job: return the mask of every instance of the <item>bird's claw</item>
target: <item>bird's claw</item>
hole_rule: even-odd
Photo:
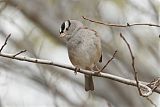
[[[100,70],[95,64],[94,68],[97,70],[93,72],[96,74],[99,74],[101,72],[101,68]]]
[[[74,71],[76,72],[74,72],[76,76],[77,72],[81,69],[77,67],[76,66]]]
[[[95,73],[96,75],[100,73],[102,71],[100,70],[96,71],[94,71],[94,75]]]

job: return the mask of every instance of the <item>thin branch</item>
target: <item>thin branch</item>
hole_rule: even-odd
[[[134,74],[135,74],[134,77],[135,78],[137,85],[137,88],[138,88],[139,93],[141,96],[143,96],[143,97],[148,97],[141,92],[141,88],[139,84],[138,75],[136,69],[135,69],[135,58],[133,54],[130,46],[129,43],[127,41],[124,36],[120,33],[120,37],[124,40],[125,43],[125,42],[128,48],[131,56],[131,59],[132,59],[132,68],[133,68]],[[150,91],[149,93],[153,94]],[[146,90],[149,91],[149,90]],[[148,92],[147,93],[148,93]],[[148,95],[148,94],[147,95]]]
[[[22,53],[26,52],[28,50],[23,50],[19,52],[12,56],[15,57],[21,54]]]
[[[146,98],[154,107],[158,107],[157,106],[150,98],[146,97]]]
[[[9,38],[11,35],[10,33],[5,40],[5,42],[0,49],[0,54],[3,49],[7,44],[7,42]]]
[[[117,50],[116,50],[113,55],[107,62],[103,67],[102,69],[97,72],[98,73],[103,71],[107,66],[114,58],[117,52]]]
[[[158,80],[154,87],[152,88],[152,92],[153,91],[158,87],[160,86],[160,80]]]
[[[147,86],[152,87],[152,91],[153,91],[158,87],[160,86],[160,77],[156,79],[155,79],[148,84]]]
[[[40,59],[33,58],[22,56],[17,56],[13,57],[14,54],[0,53],[0,56],[3,57],[11,59],[14,59],[22,61],[30,62],[38,64],[43,64],[55,66],[62,68],[69,69],[67,70],[72,70],[74,73],[75,68],[73,67],[60,64],[52,62],[52,61]],[[87,70],[83,70],[81,69],[77,72],[81,73],[95,76],[100,77],[106,78],[109,79],[125,84],[133,86],[137,86],[137,82],[134,80],[132,80],[124,78],[110,74],[106,73],[101,73],[103,72],[98,73],[98,74]],[[140,84],[138,84],[142,87],[149,88],[145,86],[148,84],[149,84],[149,83],[141,81],[140,80]],[[160,94],[160,89],[158,88],[157,88],[153,91]]]
[[[143,94],[143,96],[148,96],[152,94],[153,92],[154,91],[160,94],[160,89],[156,88],[160,85],[158,84],[155,89],[155,86],[147,86],[148,84],[152,84],[150,83],[142,82],[142,81],[139,83],[136,82],[139,82],[137,77],[136,81],[127,79],[113,75],[105,73],[98,72],[100,73],[93,72],[86,70],[78,70],[77,72],[94,76],[107,78],[115,81],[120,82],[125,84],[134,86],[141,87],[141,89],[144,89],[148,91],[147,93]],[[17,56],[20,54],[24,52],[26,52],[26,50],[22,50],[24,51],[21,51],[16,54],[9,54],[5,53],[5,54],[0,52],[0,56],[7,58],[14,59],[22,61],[30,62],[40,64],[52,65],[55,66],[67,69],[74,71],[75,71],[75,68],[73,67],[63,65],[52,62],[52,61],[40,59],[33,58],[22,56]],[[121,33],[120,35],[129,47],[130,52],[132,57],[132,62],[133,60],[132,65],[135,72],[137,71],[135,71],[134,62],[134,57],[132,53],[131,49],[128,43],[125,39]],[[102,69],[106,67],[113,59],[115,56],[117,51],[115,51],[112,57]],[[4,45],[2,45],[1,50],[2,51],[5,46],[6,45],[9,38],[11,34],[9,34],[5,41]],[[150,89],[153,87],[153,90]],[[138,84],[138,86],[136,85]],[[136,76],[136,73],[135,74]],[[144,85],[145,84],[147,85]]]
[[[117,24],[113,24],[105,23],[100,21],[96,21],[88,18],[84,16],[82,16],[82,18],[91,22],[92,22],[103,25],[107,26],[116,27],[125,27],[138,26],[149,26],[160,27],[160,25],[148,23],[136,23],[132,24],[126,23],[125,25]]]

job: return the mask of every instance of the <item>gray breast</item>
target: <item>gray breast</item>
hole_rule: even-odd
[[[97,38],[95,34],[94,36],[94,32],[86,29],[81,29],[83,30],[80,30],[74,35],[73,36],[68,42],[67,44],[68,48],[68,51],[69,57],[73,65],[78,66],[80,66],[82,68],[86,67],[90,67],[93,64],[99,60],[99,58],[97,61],[97,52],[98,52],[96,44],[97,40],[96,40]],[[98,53],[98,57],[100,56]]]

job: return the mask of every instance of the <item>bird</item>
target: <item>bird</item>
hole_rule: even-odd
[[[60,38],[65,42],[68,49],[68,52],[69,58],[73,66],[78,69],[83,69],[93,71],[93,69],[96,65],[98,62],[102,62],[102,52],[101,41],[100,37],[95,30],[89,28],[83,25],[82,22],[81,22],[77,20],[66,20],[61,24],[59,32],[60,34]],[[93,91],[94,89],[94,85],[92,75],[89,75],[85,74],[85,91]]]

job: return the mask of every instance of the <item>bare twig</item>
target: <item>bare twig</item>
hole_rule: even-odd
[[[40,59],[33,58],[22,56],[17,56],[20,54],[26,51],[27,50],[22,50],[24,51],[21,51],[16,54],[12,54],[2,53],[0,51],[0,56],[3,57],[11,59],[14,59],[22,61],[30,62],[39,64],[43,64],[55,66],[62,68],[68,69],[74,71],[75,71],[75,68],[73,67],[68,66],[52,62],[52,61]],[[81,69],[76,72],[79,72],[85,74],[86,74],[94,76],[101,77],[113,80],[118,82],[123,83],[128,85],[137,86],[137,81],[128,79],[113,75],[106,73],[99,72],[99,73],[88,71],[90,70],[85,70]],[[142,88],[148,91],[147,93],[143,94],[143,96],[148,96],[152,94],[152,92],[151,88],[154,88],[154,90],[152,91],[159,93],[160,95],[160,89],[156,87],[157,88],[155,88],[152,86],[149,87],[146,85],[151,83],[147,83],[145,82],[139,81],[139,85],[141,88],[142,90]],[[7,43],[8,39],[11,36],[9,35],[6,39],[4,44],[1,48],[1,51]],[[117,51],[114,52],[116,53],[114,53],[112,58],[106,63],[109,63],[105,65],[105,67],[110,63],[108,62],[111,62],[113,58],[114,58]],[[134,66],[134,63],[133,64]]]
[[[160,27],[160,25],[148,23],[136,23],[132,24],[126,23],[125,25],[117,24],[110,24],[99,21],[96,21],[88,18],[84,16],[82,16],[82,18],[91,22],[97,23],[102,25],[114,27],[125,27],[138,26],[149,26]]]
[[[107,66],[114,58],[117,52],[117,50],[116,50],[113,55],[107,62],[103,67],[103,68],[98,71],[97,73],[102,72]]]
[[[22,53],[26,52],[28,50],[23,50],[19,52],[12,56],[15,57],[16,57],[16,56],[21,54]]]
[[[5,42],[0,49],[0,54],[3,49],[7,44],[7,42],[9,38],[11,35],[10,33],[5,40]]]
[[[132,66],[134,73],[134,77],[136,81],[138,90],[140,95],[140,96],[147,97],[151,94],[152,94],[152,93],[148,86],[142,87],[140,87],[139,83],[138,76],[137,72],[135,68],[135,58],[132,52],[131,48],[129,44],[123,35],[120,33],[120,37],[123,39],[127,46],[129,50],[131,56],[132,62]],[[141,92],[141,88],[145,88],[148,87],[147,90],[148,92],[144,94]],[[148,91],[148,89],[149,89],[149,90]]]
[[[157,106],[150,98],[146,97],[146,98],[154,107],[158,107]]]
[[[153,92],[158,86],[159,88],[160,84],[160,77],[156,79],[155,79],[148,84],[147,86],[151,87],[153,88],[151,88]]]
[[[160,86],[160,78],[156,78],[158,79],[155,79],[152,81],[146,86],[149,86],[152,90],[152,92],[157,88]],[[157,106],[152,100],[147,97],[146,98],[154,107],[158,107]]]

